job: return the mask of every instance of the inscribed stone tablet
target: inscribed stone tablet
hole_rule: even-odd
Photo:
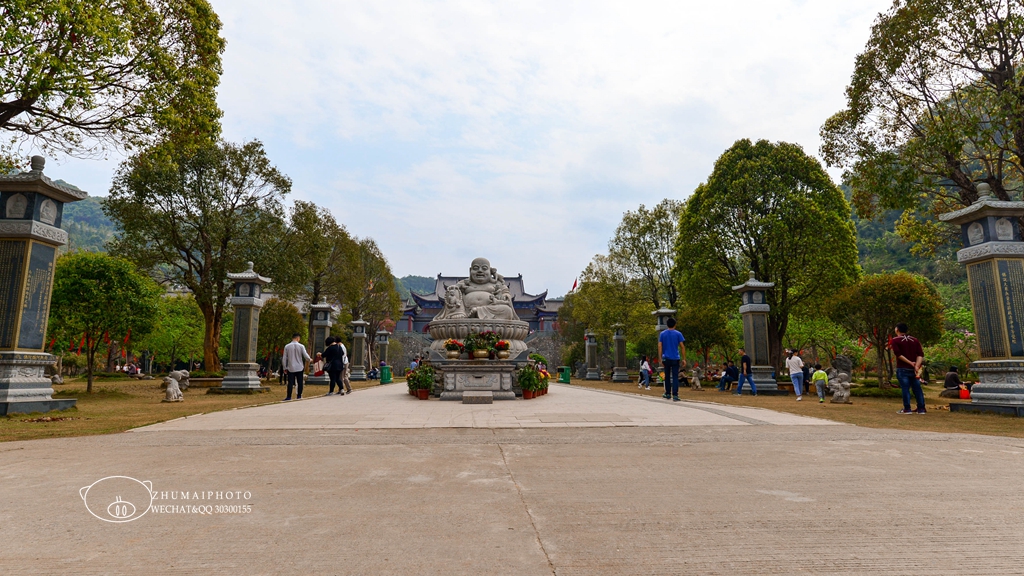
[[[28,272],[25,282],[18,347],[39,350],[43,348],[48,317],[56,252],[57,248],[39,243],[32,243]]]
[[[16,331],[16,323],[19,301],[18,297],[21,291],[27,241],[23,240],[1,240],[0,245],[0,348],[13,348]]]

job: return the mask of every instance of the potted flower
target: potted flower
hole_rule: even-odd
[[[528,400],[534,398],[540,385],[539,374],[533,366],[528,364],[522,368],[517,372],[517,381],[522,390],[523,398]]]
[[[432,367],[428,366],[421,366],[410,372],[407,378],[407,383],[409,390],[421,400],[428,400],[430,392],[433,386],[434,376],[434,371]]]
[[[548,391],[548,385],[550,378],[549,372],[545,369],[539,369],[537,371],[539,379],[539,389],[540,395],[546,395]]]
[[[510,343],[505,340],[499,340],[495,343],[494,348],[497,353],[497,357],[501,359],[506,359],[510,357]]]
[[[465,349],[465,344],[455,339],[449,339],[444,342],[444,347],[447,352],[448,359],[457,359]]]

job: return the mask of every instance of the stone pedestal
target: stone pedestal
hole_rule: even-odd
[[[325,349],[325,342],[330,333],[333,322],[332,317],[333,307],[322,298],[320,302],[310,306],[310,314],[312,318],[312,331],[310,339],[310,356],[315,359],[318,352],[322,354]],[[326,372],[319,376],[315,376],[315,371],[311,362],[310,371],[305,381],[309,385],[329,385],[329,377]]]
[[[615,365],[613,369],[612,378],[612,382],[630,382],[626,360],[626,340],[624,332],[625,325],[617,324],[612,326],[615,330],[614,339],[614,353]]]
[[[52,181],[42,174],[46,159],[36,156],[32,158],[31,171],[0,176],[0,415],[60,410],[75,407],[75,399],[52,400],[51,380],[45,375],[46,367],[54,365],[56,358],[44,352],[57,248],[67,243],[67,233],[60,228],[64,203],[83,200],[88,194],[72,186]]]
[[[969,369],[978,373],[979,381],[971,390],[971,410],[1021,415],[1024,404],[1024,246],[1017,218],[1024,217],[1024,202],[1006,202],[993,199],[988,184],[978,184],[979,199],[969,207],[940,216],[941,220],[961,226],[963,248],[957,254],[958,262],[966,266],[981,360],[970,365]],[[965,409],[963,404],[951,403],[951,411]]]
[[[366,344],[368,322],[359,319],[350,323],[353,329],[352,349],[349,358],[351,366],[350,381],[367,381],[366,352]]]
[[[491,360],[446,360],[430,362],[442,376],[440,400],[463,400],[465,392],[490,392],[492,400],[513,400],[517,397],[513,387],[514,376],[516,365],[513,361]]]
[[[586,354],[587,370],[585,380],[600,380],[600,371],[598,363],[597,342],[597,336],[588,330],[585,335],[586,343]]]
[[[227,273],[228,278],[234,282],[233,294],[230,299],[234,312],[234,317],[230,360],[225,366],[226,374],[219,388],[211,388],[207,393],[255,393],[269,391],[269,387],[263,387],[258,374],[259,366],[256,362],[259,315],[264,302],[261,296],[262,286],[272,280],[261,276],[254,272],[252,262],[248,262],[247,270],[240,273]]]
[[[772,376],[774,369],[771,365],[767,325],[770,308],[766,301],[766,291],[775,285],[771,283],[761,282],[756,279],[752,270],[746,283],[732,288],[740,294],[742,303],[739,309],[743,322],[744,340],[744,348],[751,361],[752,376],[758,393],[786,395],[788,391],[779,389],[776,381]]]

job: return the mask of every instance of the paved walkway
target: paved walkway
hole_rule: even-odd
[[[549,394],[532,400],[498,401],[489,405],[477,405],[433,399],[422,401],[410,396],[403,385],[389,385],[358,390],[350,396],[323,396],[290,402],[193,416],[138,429],[142,432],[178,430],[369,429],[428,428],[561,428],[625,426],[635,427],[666,426],[839,425],[835,422],[761,409],[700,402],[674,402],[654,398],[561,385],[552,385]]]
[[[0,443],[0,574],[271,574],[595,576],[629,574],[841,574],[1004,575],[1024,572],[1024,492],[1018,489],[1024,474],[1024,439],[866,429],[747,408],[698,403],[670,403],[564,386],[539,399],[480,406],[414,400],[397,386],[376,388],[347,397],[329,397],[189,418],[129,433],[76,438]],[[107,523],[88,513],[123,509],[125,501],[149,512],[127,523]],[[151,482],[155,500],[138,499],[140,484],[111,475]],[[480,428],[486,422],[500,420],[511,427]],[[375,421],[376,430],[353,427]]]

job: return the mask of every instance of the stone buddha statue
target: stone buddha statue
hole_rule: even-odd
[[[486,258],[478,258],[473,260],[468,278],[449,287],[445,297],[445,307],[434,319],[436,320],[464,318],[519,320],[514,310],[511,294],[501,275],[497,273],[497,269],[492,267]]]

